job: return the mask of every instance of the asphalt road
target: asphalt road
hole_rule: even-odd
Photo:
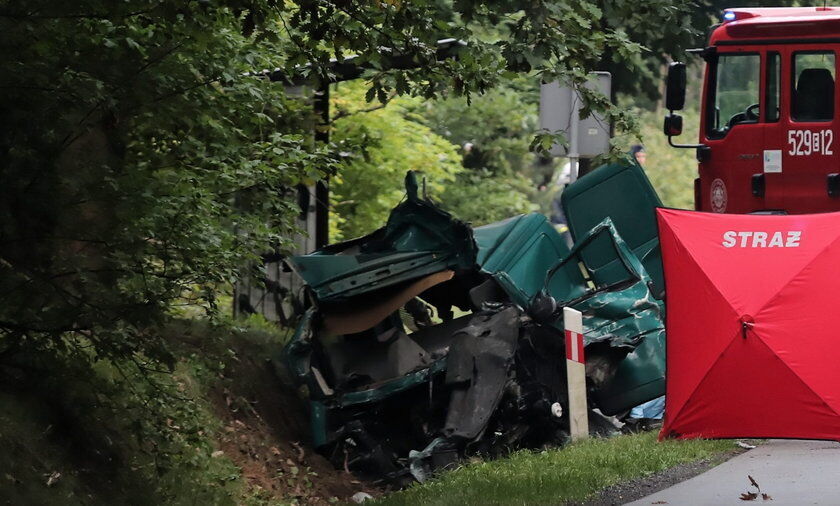
[[[840,505],[840,443],[823,441],[770,440],[766,443],[735,457],[700,475],[628,504],[634,506],[647,506],[652,504],[685,505],[755,505],[762,504],[767,506],[808,505]],[[769,495],[773,500],[763,499],[761,494],[748,502],[739,498],[743,492],[758,492],[747,477],[751,475],[761,488],[761,492]]]

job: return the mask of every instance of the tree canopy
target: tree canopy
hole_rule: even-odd
[[[197,304],[213,314],[221,291],[239,275],[239,269],[268,249],[289,246],[298,210],[293,188],[341,171],[346,146],[316,144],[310,134],[314,124],[307,100],[287,95],[283,87],[253,71],[278,68],[292,78],[329,78],[329,60],[350,57],[366,68],[367,100],[387,101],[393,93],[430,98],[459,95],[468,100],[527,71],[537,79],[583,80],[607,52],[617,61],[633,61],[643,50],[622,27],[601,24],[606,12],[630,8],[631,2],[612,2],[609,10],[592,1],[538,1],[388,0],[369,2],[314,0],[196,0],[177,2],[158,0],[76,0],[64,2],[11,0],[0,7],[0,89],[0,154],[0,330],[0,357],[20,349],[75,350],[101,357],[166,360],[166,350],[154,329],[182,304]],[[683,4],[662,0],[647,1],[645,23],[660,27],[682,15]],[[437,40],[449,37],[465,42],[455,58],[436,58]],[[594,95],[591,105],[604,108],[621,126],[630,127],[633,119]],[[395,56],[412,61],[411,68],[389,68]]]

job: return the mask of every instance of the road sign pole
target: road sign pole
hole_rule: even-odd
[[[580,98],[575,86],[572,89],[572,97],[570,125],[570,140],[568,157],[570,165],[570,183],[574,182],[578,179],[579,166],[578,162],[580,157],[579,148],[579,135],[580,113]]]
[[[572,441],[587,438],[589,433],[588,426],[588,416],[583,338],[582,313],[566,306],[563,310],[566,348],[566,362],[569,408],[570,432]]]

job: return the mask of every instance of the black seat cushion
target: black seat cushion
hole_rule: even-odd
[[[799,76],[793,105],[794,119],[801,121],[820,121],[833,119],[834,109],[834,80],[829,70],[820,68],[809,68],[802,71]]]

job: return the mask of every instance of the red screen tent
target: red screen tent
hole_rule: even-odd
[[[840,213],[784,216],[728,215],[661,209],[657,212],[665,276],[666,296],[667,374],[665,419],[660,437],[694,438],[774,437],[840,440]]]

